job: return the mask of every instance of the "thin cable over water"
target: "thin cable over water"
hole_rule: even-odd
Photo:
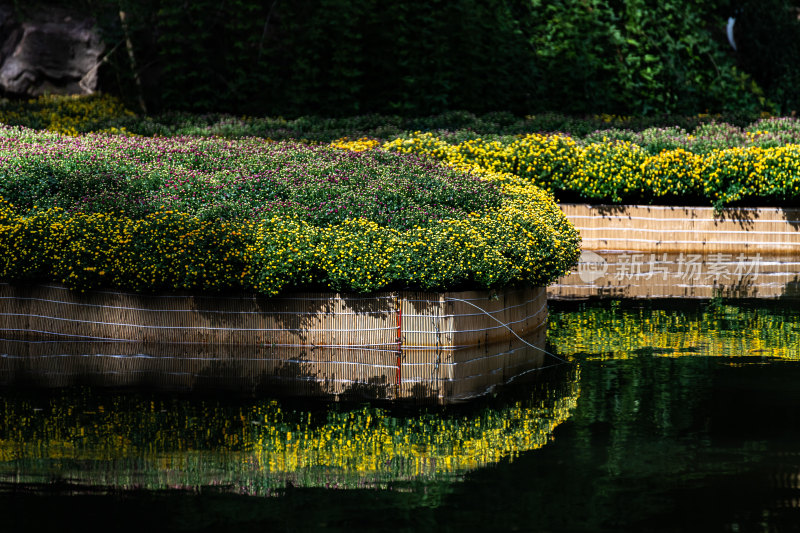
[[[497,323],[504,327],[523,343],[552,357],[564,364],[568,364],[568,361],[544,349],[530,343],[521,337],[506,324],[502,322],[480,307],[468,301],[462,299],[450,297],[445,297],[445,300],[454,301],[458,301],[469,305],[481,311]]]

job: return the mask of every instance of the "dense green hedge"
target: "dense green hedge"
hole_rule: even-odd
[[[690,116],[664,115],[642,117],[607,115],[574,116],[553,113],[519,116],[506,112],[496,112],[479,115],[465,111],[450,111],[434,115],[411,117],[372,114],[341,117],[304,116],[293,119],[279,117],[247,116],[217,113],[170,112],[146,116],[135,114],[118,99],[108,94],[97,94],[89,96],[45,96],[30,100],[0,101],[0,123],[75,135],[79,133],[101,132],[124,133],[148,136],[217,136],[236,138],[253,136],[277,140],[301,140],[305,142],[329,142],[346,137],[352,139],[364,137],[388,140],[416,131],[433,131],[463,139],[476,135],[512,136],[533,133],[560,133],[570,135],[577,140],[595,141],[604,137],[631,141],[656,151],[660,143],[687,147],[686,134],[697,138],[688,144],[700,147],[703,143],[712,148],[742,146],[752,143],[750,133],[767,132],[773,136],[760,136],[757,142],[783,143],[800,142],[800,122],[792,118],[765,118],[760,114],[741,112],[720,115],[698,114]]]
[[[61,0],[68,7],[78,7],[95,16],[110,49],[123,41],[126,35],[118,15],[124,9],[145,96],[151,109],[214,111],[295,117],[302,115],[345,116],[366,113],[424,115],[465,108],[474,112],[509,111],[520,115],[554,110],[571,113],[661,114],[770,109],[788,114],[797,100],[797,22],[789,17],[790,0],[769,0],[769,8],[759,8],[760,0],[720,0],[709,2],[690,0],[409,0],[388,3],[375,0],[299,0],[295,1],[217,0]],[[105,90],[120,93],[134,105],[138,100],[126,46],[119,46],[101,73]],[[725,21],[739,6],[745,8],[737,24],[739,52],[733,53],[724,36]],[[42,8],[35,2],[15,2],[22,17]]]

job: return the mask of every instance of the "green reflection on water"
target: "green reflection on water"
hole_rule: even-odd
[[[391,409],[377,405],[301,404],[294,400],[204,398],[83,389],[25,392],[7,390],[0,399],[0,482],[34,484],[62,480],[69,486],[84,485],[122,489],[196,489],[214,486],[233,493],[265,495],[289,485],[307,487],[386,487],[408,482],[433,483],[446,493],[452,482],[487,466],[507,463],[551,443],[556,426],[574,445],[569,461],[593,465],[598,439],[603,443],[604,470],[613,476],[624,475],[645,479],[650,471],[663,472],[663,466],[642,455],[642,465],[629,450],[632,434],[654,446],[673,446],[674,437],[698,425],[692,414],[713,388],[714,365],[800,358],[800,318],[792,306],[775,303],[597,301],[550,304],[549,349],[572,361],[513,394],[460,407]],[[669,471],[694,468],[696,463],[671,460]]]
[[[678,301],[615,301],[557,305],[551,310],[547,341],[564,357],[576,359],[623,359],[637,356],[643,353],[673,357],[690,355],[705,356],[775,358],[787,360],[800,360],[800,322],[794,305],[777,302],[739,302],[735,304],[719,300],[702,303],[690,303]]]
[[[7,392],[0,402],[0,480],[34,484],[54,478],[101,487],[204,488],[202,494],[171,491],[65,498],[37,488],[24,498],[15,493],[0,502],[6,515],[22,510],[10,527],[36,519],[49,532],[59,528],[80,509],[87,515],[104,511],[112,522],[140,529],[218,530],[265,531],[274,529],[355,531],[365,522],[370,530],[384,531],[387,523],[399,531],[661,531],[794,531],[800,523],[800,387],[800,365],[796,365],[800,308],[779,302],[593,301],[551,304],[549,349],[573,360],[516,394],[457,408],[423,410],[325,404],[304,408],[296,401],[221,400],[102,392],[95,389],[23,394]],[[384,487],[403,490],[283,490],[290,483],[295,486]],[[279,498],[240,498],[241,493],[270,494],[275,488]],[[204,490],[210,484],[221,485],[226,494]]]
[[[65,390],[43,398],[14,396],[0,399],[0,477],[24,483],[37,483],[55,479],[96,486],[155,489],[217,486],[240,493],[265,494],[290,482],[293,486],[355,487],[384,486],[392,482],[456,479],[467,471],[514,457],[547,444],[554,428],[570,416],[580,392],[575,367],[559,380],[541,382],[521,400],[468,409],[418,409],[404,413],[373,406],[330,406],[306,410],[287,407],[291,402],[243,400],[229,404],[218,400],[102,393],[91,389]]]

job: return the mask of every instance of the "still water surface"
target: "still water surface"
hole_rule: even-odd
[[[371,530],[670,531],[800,531],[800,310],[796,302],[762,301],[600,300],[580,303],[550,302],[549,350],[568,362],[532,375],[532,380],[478,402],[447,408],[305,403],[289,400],[176,396],[80,389],[47,392],[3,391],[0,401],[0,531],[85,529],[89,520],[119,530],[163,529],[221,531]]]

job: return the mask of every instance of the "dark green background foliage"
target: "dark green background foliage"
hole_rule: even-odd
[[[760,85],[768,96],[778,107],[778,111],[783,114],[788,114],[794,111],[800,112],[800,19],[800,2],[783,0],[749,0],[736,3],[736,16],[737,20],[735,28],[738,50],[737,57],[742,69],[748,72]]]
[[[145,97],[151,110],[223,111],[261,115],[301,115],[348,116],[373,112],[419,116],[458,108],[476,112],[507,111],[520,115],[548,111],[647,115],[667,113],[790,111],[797,107],[800,72],[800,28],[792,0],[410,0],[389,3],[375,0],[60,0],[95,17],[110,48],[124,41],[118,10],[126,11]],[[134,104],[138,96],[124,44],[116,49],[103,76],[103,90],[121,94]],[[737,53],[727,45],[724,29],[727,16],[737,13]],[[15,4],[21,17],[42,6],[17,0]]]
[[[583,112],[587,102],[594,102],[595,108],[640,114],[675,111],[688,113],[711,109],[752,108],[757,105],[753,88],[745,76],[736,70],[723,44],[712,38],[711,29],[725,21],[712,12],[713,2],[628,0],[624,2],[600,0],[562,0],[554,2],[541,2],[537,26],[532,31],[537,58],[547,72],[556,74],[563,84],[563,90],[553,90],[548,96],[554,108]]]

